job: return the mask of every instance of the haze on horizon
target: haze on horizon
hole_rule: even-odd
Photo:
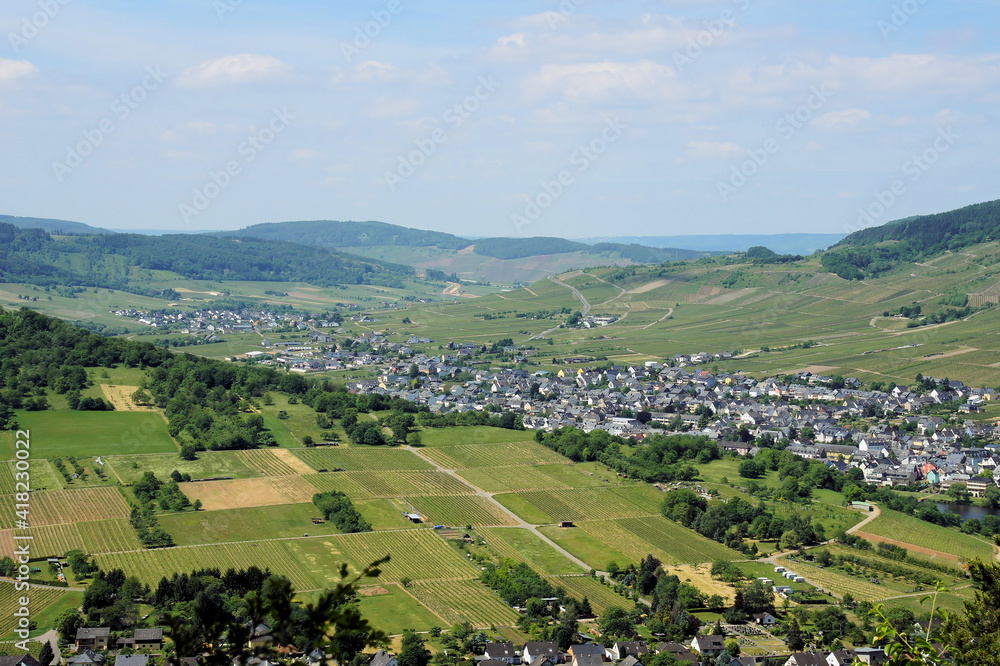
[[[472,236],[634,236],[741,233],[847,233],[860,224],[872,224],[998,198],[1000,70],[1000,4],[995,0],[820,0],[804,4],[763,0],[420,2],[389,0],[344,5],[308,0],[289,5],[267,0],[165,0],[151,4],[103,0],[8,0],[0,10],[4,41],[0,49],[0,214],[70,219],[107,228],[234,229],[256,223],[314,219],[375,220]]]

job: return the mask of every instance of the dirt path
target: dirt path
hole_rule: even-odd
[[[582,294],[579,290],[572,286],[563,282],[554,276],[548,276],[549,280],[570,290],[581,303],[583,307],[581,314],[586,316],[590,310],[592,306]]]
[[[582,568],[585,572],[589,572],[591,567],[555,542],[539,530],[539,526],[528,523],[512,512],[495,498],[492,494],[479,488],[457,474],[454,470],[446,468],[423,454],[420,448],[405,446],[405,448],[431,464],[439,471],[449,475],[474,489],[476,495],[485,499],[494,505],[504,514],[509,516],[515,522],[514,526],[532,531],[542,540],[568,559]],[[599,576],[605,572],[598,572]]]
[[[661,323],[670,317],[674,313],[674,308],[670,307],[664,316],[654,322],[640,328],[639,330],[646,330],[657,324]]]

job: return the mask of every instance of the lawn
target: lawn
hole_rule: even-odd
[[[105,412],[51,411],[31,412],[17,411],[17,417],[22,429],[31,431],[32,457],[49,459],[74,456],[83,458],[95,456],[174,452],[180,449],[167,432],[167,424],[159,414],[139,412]],[[8,459],[12,457],[8,449]]]

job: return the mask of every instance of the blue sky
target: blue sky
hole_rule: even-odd
[[[372,220],[475,236],[593,236],[721,233],[848,232],[862,226],[999,198],[1000,4],[997,0],[721,0],[646,1],[630,0],[275,2],[260,0],[161,0],[150,2],[79,0],[7,0],[0,8],[0,213],[76,220],[110,228],[231,229],[262,222],[311,219]]]

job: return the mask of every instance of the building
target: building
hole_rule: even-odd
[[[78,629],[76,636],[75,644],[78,651],[93,650],[107,650],[109,645],[110,637],[110,628],[106,627],[82,627]]]

